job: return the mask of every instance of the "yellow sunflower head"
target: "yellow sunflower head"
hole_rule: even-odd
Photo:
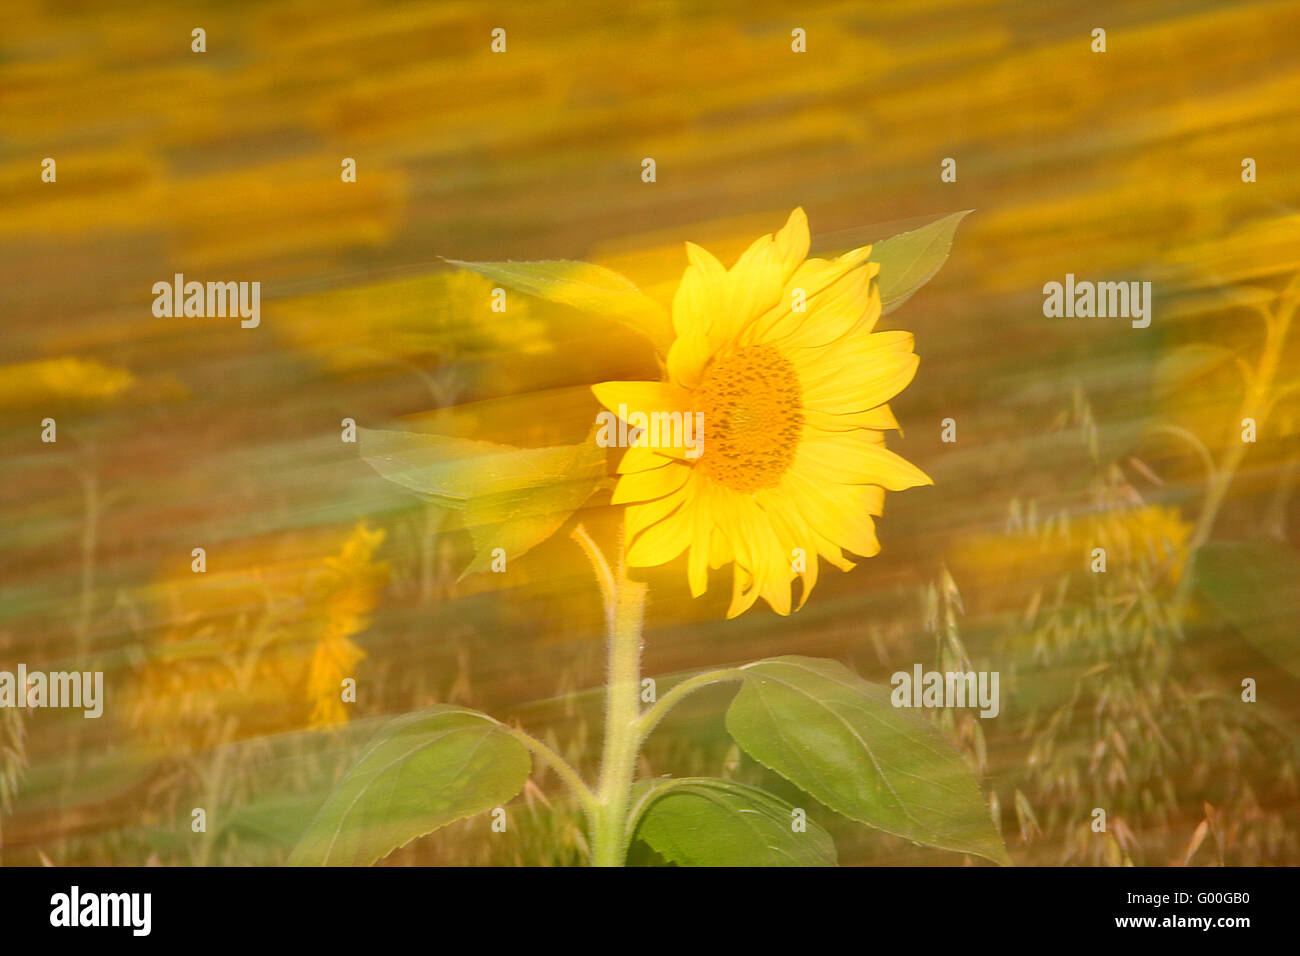
[[[664,564],[688,550],[688,580],[693,597],[705,593],[709,569],[735,563],[730,618],[744,612],[761,595],[777,613],[789,614],[794,577],[802,578],[801,607],[816,584],[819,555],[846,572],[854,566],[843,551],[870,557],[879,551],[872,517],[881,515],[884,493],[933,482],[921,471],[885,447],[884,432],[899,427],[886,403],[910,382],[918,365],[910,332],[872,332],[882,310],[869,245],[831,260],[808,259],[809,233],[804,210],[796,209],[780,232],[756,240],[729,271],[706,250],[688,242],[689,265],[674,297],[672,315],[675,337],[667,357],[667,382],[608,382],[592,387],[599,402],[635,427],[637,437],[621,461],[613,503],[626,505],[627,564],[642,567]]]

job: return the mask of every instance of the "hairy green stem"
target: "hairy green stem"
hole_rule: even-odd
[[[615,591],[617,585],[612,571],[599,547],[582,524],[578,524],[570,535],[583,550],[589,561],[596,577],[601,594],[605,613],[607,632],[612,630],[614,625]]]
[[[579,524],[571,536],[582,547],[592,565],[604,599],[607,628],[607,664],[605,730],[599,783],[594,795],[559,757],[550,762],[559,770],[582,802],[590,822],[592,866],[614,867],[624,865],[631,834],[632,808],[631,797],[640,745],[672,706],[693,691],[716,682],[743,679],[743,672],[735,668],[705,672],[682,681],[644,712],[640,709],[642,636],[647,585],[628,579],[622,557],[614,572],[590,534]]]
[[[615,585],[613,615],[608,637],[607,693],[604,748],[595,810],[592,814],[592,866],[621,866],[625,861],[628,837],[626,824],[641,737],[638,732],[641,654],[646,585],[627,579],[621,562]]]

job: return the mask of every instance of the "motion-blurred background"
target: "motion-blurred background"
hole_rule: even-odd
[[[1282,340],[1283,289],[1300,267],[1300,7],[1293,3],[1162,0],[1140,4],[942,0],[907,3],[492,2],[42,3],[5,0],[0,56],[0,670],[104,670],[107,701],[99,721],[65,710],[0,710],[0,859],[6,864],[259,864],[280,862],[358,746],[384,718],[438,701],[463,702],[524,725],[590,770],[599,753],[602,612],[582,555],[564,530],[501,573],[459,577],[473,550],[457,520],[380,479],[339,436],[341,420],[529,445],[580,441],[597,410],[588,383],[657,375],[650,349],[614,324],[514,294],[505,316],[489,311],[488,283],[440,260],[587,259],[620,271],[654,295],[670,298],[689,238],[728,260],[802,204],[820,250],[839,250],[969,207],[948,263],[933,282],[884,323],[915,332],[921,371],[893,406],[906,434],[890,443],[935,478],[935,486],[890,496],[879,530],[883,552],[848,575],[827,569],[809,606],[786,619],[761,606],[728,624],[722,573],[705,599],[690,600],[681,561],[652,573],[645,672],[658,677],[785,652],[836,657],[878,683],[915,664],[1000,671],[1003,708],[996,720],[949,712],[942,719],[976,767],[1018,864],[1300,864],[1296,785],[1300,715],[1298,512],[1300,329]],[[514,803],[508,836],[476,817],[395,852],[389,863],[547,865],[584,861],[582,822],[550,773]],[[695,697],[667,720],[645,753],[645,772],[731,776],[782,789],[724,735],[721,688]],[[1045,319],[1041,287],[1069,272],[1084,280],[1152,280],[1157,301],[1150,329],[1114,319]],[[194,280],[261,281],[261,320],[154,317],[152,285],[178,273]],[[873,832],[817,809],[848,864],[954,864],[964,859]],[[578,517],[605,534],[617,515],[593,506]],[[1257,441],[1242,447],[1243,408],[1259,413]],[[357,677],[357,703],[337,703],[339,675]],[[1093,546],[1108,548],[1107,574],[1088,570]],[[957,182],[939,181],[943,158],[957,159]],[[42,419],[57,420],[57,443],[42,443]],[[642,158],[657,160],[657,182],[641,181]],[[194,807],[206,808],[207,832],[191,832]],[[57,161],[57,182],[41,182],[43,158]],[[356,160],[356,183],[340,180],[343,158]],[[1107,833],[1090,829],[1096,807],[1107,810]]]

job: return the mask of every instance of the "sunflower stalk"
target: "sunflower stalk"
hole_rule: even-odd
[[[595,542],[580,528],[573,534],[589,557],[606,602],[607,616],[607,663],[605,735],[599,779],[594,805],[589,809],[592,866],[614,867],[623,865],[630,837],[627,825],[637,758],[643,736],[640,732],[640,676],[646,585],[629,579],[626,574],[624,541],[620,540],[620,556],[616,570],[613,574]]]

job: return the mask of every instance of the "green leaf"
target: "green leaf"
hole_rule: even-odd
[[[271,793],[259,797],[224,817],[219,824],[221,836],[236,835],[245,843],[263,844],[282,849],[292,849],[297,843],[312,812],[319,806],[320,796],[318,792],[285,794]]]
[[[523,787],[531,770],[531,758],[525,747],[489,716],[456,706],[438,706],[393,720],[372,739],[361,756],[324,803],[289,859],[290,865],[369,865],[410,841],[457,820],[488,810],[513,798]]]
[[[437,504],[465,513],[465,523],[475,543],[476,557],[465,573],[489,568],[493,549],[503,548],[508,559],[519,556],[552,535],[583,504],[606,476],[605,450],[596,444],[594,430],[582,444],[535,448],[522,448],[447,436],[396,431],[360,429],[361,455],[381,476]]]
[[[859,822],[924,845],[978,855],[998,863],[1010,863],[983,796],[963,758],[930,721],[891,705],[889,688],[869,684],[837,662],[789,655],[744,666],[745,682],[725,715],[728,731],[754,759],[790,780],[826,806]]]
[[[1203,546],[1195,557],[1195,585],[1209,603],[1255,647],[1291,673],[1300,676],[1300,635],[1296,623],[1300,618],[1300,554],[1284,543],[1273,539],[1247,542],[1211,542]]]
[[[886,314],[899,307],[934,276],[947,259],[958,224],[973,210],[965,210],[944,217],[917,229],[902,233],[873,244],[870,260],[880,263],[878,281],[882,304],[882,313]]]
[[[474,262],[447,260],[450,264],[473,271],[507,287],[616,321],[645,336],[660,354],[665,354],[673,339],[673,330],[668,312],[662,305],[642,292],[625,277],[601,266],[579,261],[561,260],[489,262]]]
[[[835,848],[831,836],[809,819],[803,833],[792,829],[793,807],[759,788],[711,777],[643,781],[638,788],[639,815],[635,834],[665,858],[683,866],[836,866]]]

